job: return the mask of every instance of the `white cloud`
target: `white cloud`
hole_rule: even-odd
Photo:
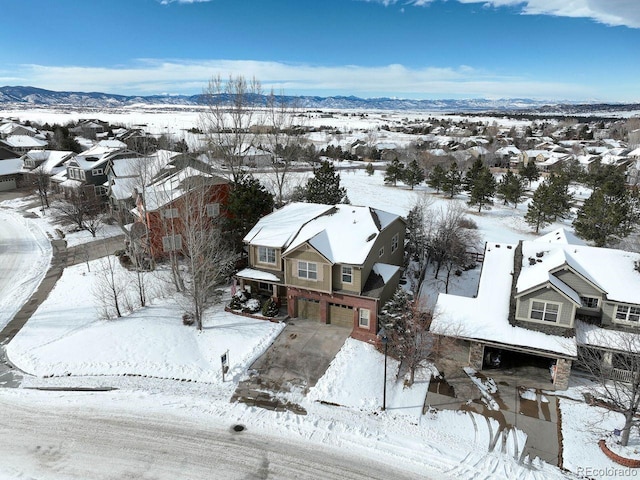
[[[640,28],[640,1],[636,0],[456,0],[465,4],[478,3],[488,7],[516,7],[521,8],[521,13],[535,15],[547,15],[578,18],[589,18],[597,22],[612,26],[625,26],[633,28]],[[386,6],[398,3],[420,6],[425,6],[439,0],[366,0],[364,1],[381,3]]]
[[[607,99],[604,93],[590,86],[558,81],[550,82],[516,76],[496,75],[464,65],[453,67],[432,67],[413,69],[397,64],[369,67],[355,65],[333,66],[297,65],[274,62],[235,60],[188,61],[144,59],[129,67],[104,67],[21,65],[12,70],[10,76],[0,70],[0,84],[28,85],[55,90],[92,91],[126,94],[155,94],[161,92],[200,93],[213,75],[240,75],[258,78],[266,91],[273,89],[287,94],[354,95],[363,97],[390,96],[412,98],[479,98],[522,97],[544,99],[569,99],[581,100],[595,98]],[[622,91],[616,91],[616,95],[623,95]]]

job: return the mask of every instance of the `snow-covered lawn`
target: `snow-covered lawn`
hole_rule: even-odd
[[[624,467],[610,460],[601,450],[598,444],[599,440],[612,435],[615,429],[623,428],[624,420],[622,415],[596,406],[590,406],[583,402],[565,399],[559,399],[562,418],[563,454],[563,466],[570,471],[589,478],[600,479],[616,479],[634,477],[640,474],[637,470]],[[629,458],[635,458],[640,450],[640,443],[637,438],[631,438],[630,445],[623,455]]]
[[[101,303],[95,295],[97,278],[96,274],[105,260],[90,261],[91,273],[84,264],[67,268],[47,299],[7,347],[7,354],[15,365],[26,372],[40,377],[55,376],[107,376],[130,375],[213,383],[222,383],[220,357],[228,349],[230,361],[230,371],[226,378],[236,381],[244,374],[247,368],[272,342],[285,325],[238,316],[225,312],[221,304],[206,312],[203,331],[182,325],[183,307],[174,298],[162,298],[167,281],[157,274],[147,274],[149,296],[153,299],[148,306],[136,309],[121,318],[103,320]],[[125,279],[134,275],[121,268],[116,260],[117,274]],[[128,304],[135,304],[135,287],[130,282]]]

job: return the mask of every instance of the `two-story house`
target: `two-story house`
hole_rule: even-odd
[[[92,148],[81,153],[70,159],[67,165],[66,178],[60,183],[60,187],[64,190],[73,191],[81,190],[86,194],[92,194],[98,197],[106,198],[108,193],[107,176],[107,167],[109,163],[119,159],[130,158],[140,156],[137,153],[124,149],[119,146],[101,142]]]
[[[292,203],[262,218],[244,238],[249,254],[249,267],[236,274],[243,288],[250,288],[252,292],[271,295],[286,305],[289,316],[314,319],[324,323],[345,326],[353,329],[352,337],[373,342],[378,331],[377,316],[382,305],[390,298],[397,287],[403,262],[405,225],[404,219],[398,215],[363,206]]]
[[[572,363],[578,359],[580,348],[601,350],[603,362],[610,362],[617,352],[600,339],[615,331],[640,335],[640,254],[624,251],[587,246],[574,236],[560,229],[533,241],[522,241],[517,244],[486,243],[483,268],[476,298],[471,298],[442,294],[438,298],[432,327],[435,332],[460,338],[469,342],[469,362],[474,368],[481,369],[486,366],[487,354],[496,351],[517,353],[522,360],[546,360],[548,365],[553,366],[555,387],[559,389],[567,389]]]
[[[169,256],[173,252],[184,253],[183,239],[186,221],[208,221],[215,222],[223,213],[223,205],[227,202],[229,193],[229,181],[217,176],[201,172],[190,167],[187,167],[169,175],[161,178],[145,186],[137,195],[136,206],[132,211],[135,221],[130,227],[129,243],[138,247],[133,249],[144,257],[160,258]]]

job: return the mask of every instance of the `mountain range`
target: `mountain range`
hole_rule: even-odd
[[[279,96],[280,99],[302,108],[325,109],[362,109],[377,110],[455,112],[510,111],[573,114],[582,114],[590,112],[640,110],[640,104],[607,104],[591,103],[547,102],[523,98],[497,99],[458,99],[420,100],[389,98],[362,98],[351,96]],[[0,105],[63,106],[93,108],[109,108],[136,105],[201,105],[205,104],[203,95],[168,95],[130,96],[96,92],[53,91],[29,86],[0,86]],[[266,104],[267,95],[255,95],[252,101],[256,106]]]

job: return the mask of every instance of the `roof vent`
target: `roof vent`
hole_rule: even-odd
[[[367,237],[366,242],[368,242],[372,240],[377,236],[375,235],[377,234],[373,233],[371,234]]]
[[[543,257],[544,253],[545,252],[540,251],[542,252],[537,252],[536,255],[537,258],[539,258]]]
[[[536,264],[536,259],[531,257],[529,257],[529,265],[531,265],[531,266]]]

